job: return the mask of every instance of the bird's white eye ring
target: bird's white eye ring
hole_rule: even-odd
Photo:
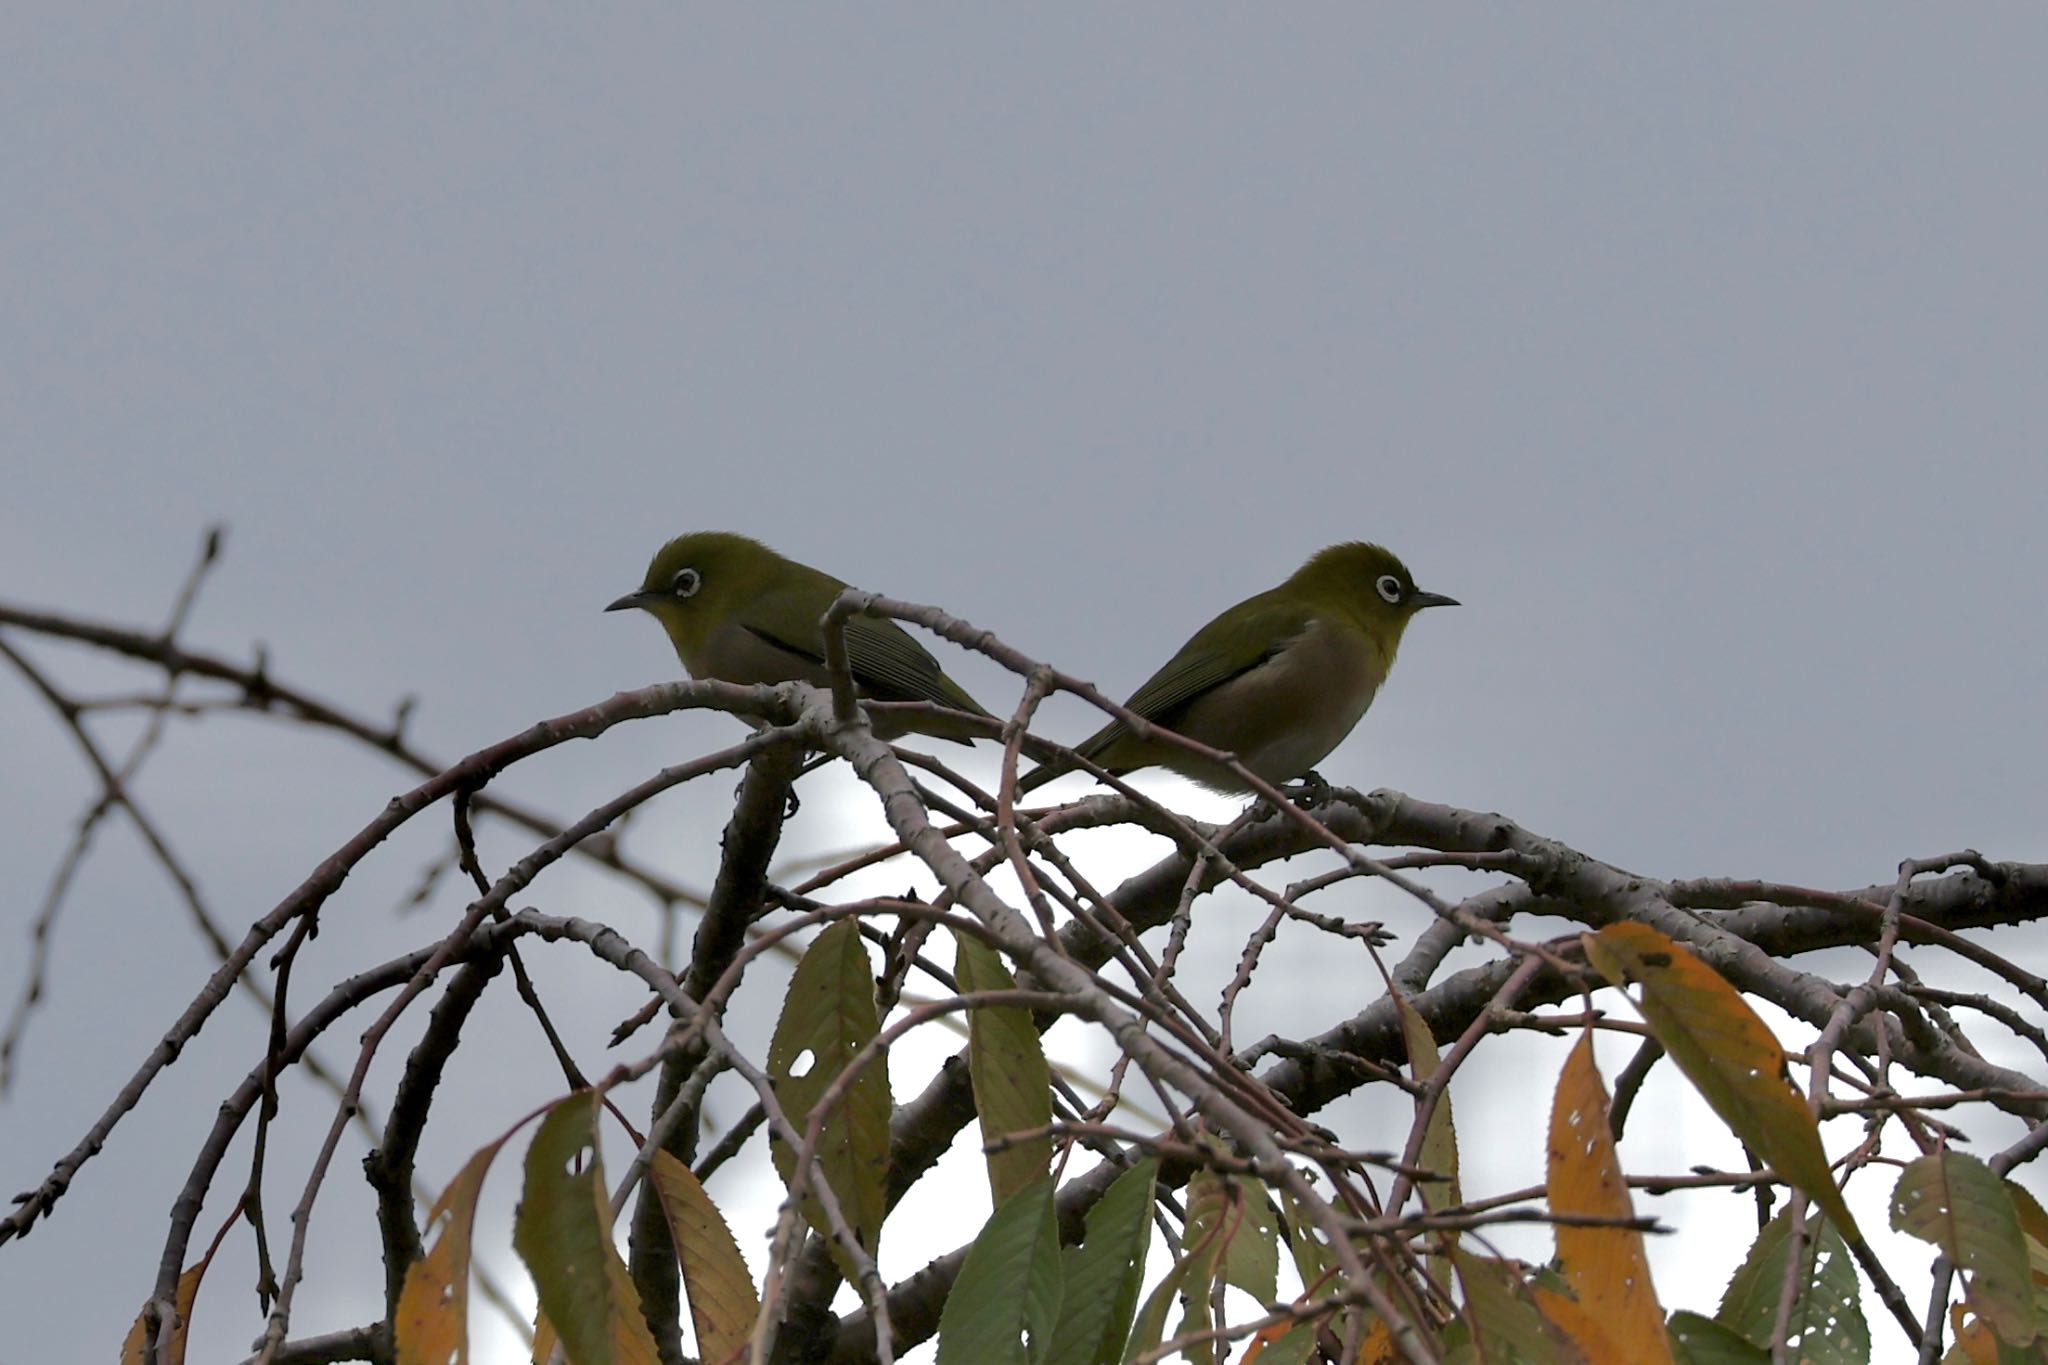
[[[1376,580],[1375,587],[1382,599],[1390,604],[1398,604],[1402,597],[1402,586],[1398,578],[1391,574],[1383,574]]]
[[[676,573],[671,582],[671,594],[678,598],[690,598],[701,588],[702,578],[698,570],[692,567],[684,567]]]

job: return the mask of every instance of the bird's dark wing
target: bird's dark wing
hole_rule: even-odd
[[[1312,624],[1312,616],[1301,606],[1252,599],[1209,623],[1131,695],[1125,706],[1147,719],[1172,728],[1177,715],[1201,696],[1259,666],[1280,651]],[[1114,721],[1075,747],[1084,756],[1095,758],[1127,731],[1122,722]]]
[[[990,714],[944,673],[935,659],[907,632],[892,620],[856,615],[846,621],[845,638],[848,668],[861,692],[878,701],[928,701],[983,716]],[[800,638],[788,638],[795,632],[776,633],[749,622],[745,628],[765,642],[822,668],[825,662],[823,629],[817,620],[809,618],[807,610],[793,602],[786,606],[769,598],[755,615],[780,622],[806,621]]]
[[[902,701],[927,701],[984,716],[990,714],[944,673],[934,658],[912,637],[894,621],[857,615],[847,621],[846,642],[849,669],[860,684],[877,700]]]

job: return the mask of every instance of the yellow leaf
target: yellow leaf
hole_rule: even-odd
[[[1439,1093],[1431,1112],[1419,1151],[1420,1164],[1445,1177],[1442,1181],[1418,1181],[1418,1189],[1426,1209],[1435,1210],[1462,1204],[1457,1143],[1450,1095],[1447,1087]],[[1431,1080],[1440,1065],[1440,1055],[1428,1024],[1404,997],[1397,993],[1394,997],[1414,1080],[1421,1085]]]
[[[409,1266],[395,1317],[395,1343],[398,1365],[446,1365],[450,1362],[467,1362],[467,1297],[474,1216],[483,1178],[506,1139],[502,1138],[475,1152],[435,1203],[428,1220],[428,1234],[440,1229],[429,1252]]]
[[[1385,1319],[1374,1318],[1357,1355],[1356,1365],[1398,1365],[1402,1358],[1393,1340],[1391,1331]]]
[[[1986,1322],[1968,1313],[1965,1303],[1955,1303],[1950,1306],[1950,1322],[1956,1346],[1971,1365],[2000,1365],[1999,1341]]]
[[[202,1262],[186,1269],[179,1278],[176,1295],[177,1321],[172,1329],[161,1356],[166,1365],[181,1365],[185,1357],[191,1309],[206,1265]],[[145,1358],[146,1308],[135,1320],[123,1345],[121,1359],[122,1365],[141,1365]]]
[[[1668,1343],[1660,1356],[1634,1357],[1616,1345],[1603,1323],[1590,1312],[1586,1305],[1564,1294],[1538,1284],[1531,1286],[1531,1294],[1539,1310],[1547,1320],[1566,1335],[1584,1354],[1589,1365],[1638,1365],[1638,1360],[1671,1360]]]
[[[1620,1354],[1604,1358],[1644,1365],[1672,1361],[1663,1315],[1652,1284],[1641,1234],[1629,1228],[1557,1225],[1553,1232],[1563,1275],[1576,1300]],[[1553,1099],[1549,1128],[1547,1182],[1551,1212],[1624,1219],[1635,1215],[1611,1137],[1607,1093],[1593,1056],[1590,1031],[1570,1052]],[[1604,1359],[1576,1332],[1572,1333],[1595,1362]]]
[[[216,1235],[202,1258],[183,1272],[178,1280],[175,1298],[177,1317],[160,1358],[164,1365],[181,1365],[185,1358],[191,1314],[201,1280],[227,1234],[242,1213],[239,1205]],[[146,1321],[148,1312],[146,1305],[132,1325],[122,1347],[121,1365],[140,1365],[147,1358]]]
[[[1861,1236],[1833,1178],[1812,1115],[1790,1079],[1782,1047],[1743,997],[1710,967],[1658,930],[1636,922],[1621,922],[1581,938],[1589,959],[1617,987],[1634,980],[1643,986],[1638,1008],[1658,1041],[1720,1118],[1766,1165],[1810,1196],[1850,1239]]]
[[[700,1356],[707,1365],[721,1365],[744,1358],[760,1306],[751,1275],[726,1222],[692,1171],[667,1151],[656,1150],[650,1174],[680,1259]]]
[[[176,1297],[177,1321],[172,1329],[161,1356],[166,1365],[182,1365],[185,1356],[191,1309],[206,1265],[202,1262],[186,1269],[179,1278]],[[145,1358],[147,1309],[137,1316],[123,1345],[121,1357],[122,1365],[141,1365]]]

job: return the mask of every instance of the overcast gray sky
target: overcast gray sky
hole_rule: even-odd
[[[864,586],[940,605],[1114,691],[1127,691],[1206,617],[1336,539],[1381,539],[1465,608],[1421,619],[1376,709],[1322,769],[1332,780],[1498,810],[1607,859],[1657,875],[1757,875],[1843,887],[1889,878],[1898,859],[1974,844],[1995,857],[2044,858],[2041,613],[2048,122],[2039,73],[2048,15],[2023,7],[1190,7],[1105,8],[9,7],[0,98],[0,596],[137,624],[158,621],[206,523],[230,523],[229,555],[190,629],[190,642],[238,655],[262,639],[279,674],[365,711],[417,692],[416,738],[451,758],[539,719],[676,671],[654,626],[598,612],[677,531],[740,529]],[[0,1103],[0,1184],[25,1189],[70,1144],[188,997],[206,966],[164,885],[117,826],[75,894],[16,1089]],[[39,1232],[0,1253],[0,1361],[107,1359],[148,1286],[172,1192],[218,1099],[261,1047],[255,1012],[232,1005]],[[235,719],[180,733],[142,786],[228,920],[264,911],[406,781],[370,758]],[[25,688],[0,678],[0,993],[19,989],[28,919],[91,784],[66,739]],[[520,774],[512,789],[567,815],[733,726],[702,716],[665,722]],[[389,915],[440,826],[353,883],[326,916],[320,983],[432,932]],[[325,1198],[303,1331],[367,1317],[352,1149]],[[209,1285],[194,1359],[229,1359],[254,1329],[241,1269]],[[947,654],[961,680],[999,709],[1016,691],[994,668]],[[296,1152],[270,1193],[280,1224],[304,1171]],[[79,683],[106,677],[72,653],[39,650]],[[1048,724],[1071,739],[1090,724],[1064,708]]]

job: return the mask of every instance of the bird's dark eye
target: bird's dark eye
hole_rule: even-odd
[[[1376,580],[1375,587],[1382,599],[1390,604],[1399,604],[1403,595],[1402,584],[1396,576],[1391,574],[1383,574]]]
[[[671,580],[670,592],[677,598],[690,598],[701,588],[702,576],[695,568],[685,567],[678,571]]]

